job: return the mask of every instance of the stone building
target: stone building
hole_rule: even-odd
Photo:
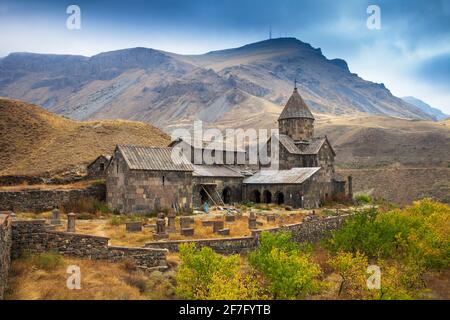
[[[279,134],[271,137],[267,143],[268,153],[273,156],[270,147],[273,138],[278,146],[278,167],[275,171],[271,165],[259,168],[256,172],[248,169],[240,160],[247,158],[244,150],[219,148],[210,149],[207,143],[192,144],[183,139],[176,139],[166,148],[127,146],[117,146],[107,169],[107,202],[110,207],[121,212],[146,212],[169,208],[185,211],[201,207],[205,201],[212,205],[224,205],[244,201],[285,204],[298,208],[312,208],[320,206],[324,200],[345,195],[345,182],[335,179],[334,159],[336,154],[326,136],[322,137],[314,137],[314,117],[295,87],[293,93],[289,99],[278,120]],[[236,160],[232,164],[215,161],[209,163],[204,161],[203,154],[208,153],[213,156],[218,152],[222,154],[222,160],[226,157]]]
[[[106,176],[107,168],[109,164],[111,157],[112,156],[106,155],[100,155],[93,161],[87,166],[87,174],[89,178],[105,178]]]
[[[185,159],[180,157],[174,162],[171,155],[172,148],[165,147],[145,147],[122,145],[118,145],[113,154],[107,173],[106,185],[107,189],[107,203],[113,209],[126,213],[146,213],[163,209],[175,207],[188,212],[192,207],[192,180],[193,166]]]

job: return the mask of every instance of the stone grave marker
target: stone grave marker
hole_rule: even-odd
[[[130,221],[125,223],[126,227],[126,231],[131,232],[138,232],[142,231],[142,222],[140,221]]]
[[[71,232],[74,233],[76,229],[76,225],[75,227],[76,221],[76,214],[74,213],[70,213],[68,214],[67,215],[67,232]]]

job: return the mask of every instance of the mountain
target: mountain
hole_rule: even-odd
[[[228,125],[234,127],[246,126],[275,120],[292,91],[293,81],[297,79],[299,90],[305,100],[315,113],[340,115],[363,114],[384,115],[412,119],[434,119],[428,113],[394,96],[383,85],[367,81],[350,72],[346,62],[340,59],[327,59],[320,50],[294,38],[279,38],[255,43],[232,49],[216,51],[200,55],[182,55],[145,48],[133,48],[102,53],[91,57],[24,53],[13,53],[0,60],[0,95],[23,100],[41,105],[51,111],[78,120],[103,119],[123,119],[143,121],[157,126],[169,132],[178,127],[190,127],[194,119],[201,119],[208,125]]]
[[[411,96],[406,96],[408,97],[402,97],[402,101],[403,100],[408,103],[417,107],[426,113],[433,117],[433,119],[437,121],[446,119],[450,117],[449,115],[445,114],[440,110],[436,108],[434,108],[429,105],[421,100]]]
[[[158,129],[148,124],[123,120],[95,121],[84,122],[71,120],[51,113],[38,106],[19,101],[0,97],[0,151],[0,175],[38,175],[49,176],[80,169],[82,164],[88,163],[101,154],[111,154],[117,144],[130,144],[164,146],[170,142],[169,136]]]

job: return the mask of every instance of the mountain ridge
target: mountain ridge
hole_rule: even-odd
[[[264,100],[262,108],[281,109],[292,91],[293,80],[297,79],[300,93],[313,112],[318,113],[341,115],[364,113],[383,115],[412,119],[431,120],[433,116],[391,94],[384,85],[367,81],[352,73],[344,59],[327,59],[318,48],[294,38],[278,38],[254,43],[235,48],[213,51],[199,55],[181,55],[154,49],[139,47],[105,52],[89,57],[80,56],[21,53],[13,53],[0,60],[0,95],[23,100],[41,105],[51,111],[79,120],[119,119],[141,120],[157,126],[169,132],[180,126],[188,126],[196,119],[201,119],[212,125],[235,114],[234,124],[237,128],[244,119],[254,117],[253,97]],[[209,110],[216,110],[214,117],[204,116]]]

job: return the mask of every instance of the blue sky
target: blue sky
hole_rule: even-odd
[[[397,96],[413,95],[450,114],[450,0],[408,1],[393,0],[385,1],[345,0],[337,1],[313,0],[309,1],[291,0],[195,0],[61,1],[41,1],[0,0],[0,56],[19,51],[92,55],[100,52],[130,47],[141,46],[155,48],[173,52],[194,54],[238,46],[266,39],[271,25],[273,37],[286,36],[295,37],[316,47],[320,47],[327,58],[344,58],[348,63],[351,71],[357,73],[366,80],[383,83]],[[81,30],[67,30],[66,25],[66,7],[72,3],[81,7]],[[381,8],[381,30],[369,30],[366,26],[367,15],[366,10],[373,3]]]

